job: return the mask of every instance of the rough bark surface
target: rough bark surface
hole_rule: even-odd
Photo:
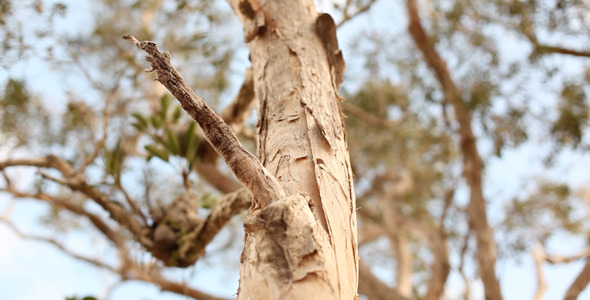
[[[278,291],[271,281],[273,271],[260,262],[260,257],[252,250],[259,239],[258,232],[251,229],[260,227],[246,224],[246,244],[242,262],[239,299],[285,299],[290,297],[322,299],[351,299],[356,296],[357,278],[357,254],[355,206],[351,172],[337,89],[343,67],[335,36],[335,26],[329,16],[318,14],[312,1],[275,1],[235,0],[230,2],[243,25],[253,65],[255,93],[259,102],[258,151],[260,161],[277,179],[287,195],[303,195],[308,208],[314,217],[310,229],[318,245],[315,252],[308,258],[323,263],[320,269],[303,269],[306,273],[300,276],[296,276],[283,283],[289,289]],[[280,252],[286,245],[282,245],[274,251]]]

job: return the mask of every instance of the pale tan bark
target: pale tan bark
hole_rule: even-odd
[[[564,300],[573,300],[578,299],[579,294],[584,290],[590,281],[590,259],[587,259],[584,267],[570,286],[567,291],[564,297]]]
[[[428,37],[421,24],[416,0],[407,0],[406,4],[409,18],[409,31],[414,41],[422,53],[428,65],[433,71],[443,90],[445,101],[453,107],[459,125],[460,145],[463,157],[463,175],[470,190],[470,201],[468,209],[469,219],[469,225],[476,238],[477,246],[477,258],[479,270],[485,289],[485,296],[487,300],[501,300],[502,296],[495,269],[496,257],[496,247],[492,230],[487,221],[486,204],[483,196],[482,177],[483,165],[477,148],[476,139],[471,126],[471,113],[462,99],[460,91],[455,84],[445,62],[438,53],[434,46],[434,42]]]
[[[547,282],[546,282],[543,270],[543,265],[545,254],[541,246],[536,246],[538,247],[533,248],[531,252],[532,256],[534,260],[537,279],[537,288],[534,295],[533,300],[543,300],[545,292],[547,288]]]
[[[395,252],[396,264],[396,283],[397,281],[396,289],[399,293],[401,295],[405,297],[410,297],[412,292],[412,282],[411,282],[413,271],[412,267],[413,257],[411,250],[409,246],[408,240],[406,236],[399,232],[398,232],[394,239],[392,243],[393,248]]]
[[[355,297],[357,285],[356,220],[352,179],[344,129],[339,107],[340,98],[337,93],[337,86],[341,79],[343,63],[335,37],[335,25],[329,16],[318,14],[312,1],[235,1],[229,1],[242,22],[253,65],[255,93],[259,103],[258,152],[261,162],[279,181],[287,195],[300,195],[304,197],[291,197],[261,210],[252,212],[245,221],[246,243],[242,257],[240,289],[238,295],[239,299],[351,299]],[[287,235],[301,231],[306,236],[290,240],[279,239],[279,231]],[[274,224],[260,219],[280,215]],[[299,213],[305,218],[292,218]],[[302,252],[301,245],[308,247]]]

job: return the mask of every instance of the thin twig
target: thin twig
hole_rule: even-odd
[[[377,117],[354,105],[345,102],[341,104],[344,111],[352,114],[356,117],[371,125],[392,129],[398,127],[400,123],[404,121],[408,116],[407,112],[401,117],[396,120],[392,121],[393,120],[382,119]]]
[[[343,10],[343,19],[337,24],[337,28],[361,14],[369,10],[376,1],[377,0],[369,0],[368,3],[358,8],[354,13],[350,14],[349,13],[348,11],[351,6],[352,2],[351,0],[347,0],[347,1]]]

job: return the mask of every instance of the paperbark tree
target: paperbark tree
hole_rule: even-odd
[[[317,13],[312,1],[244,1],[230,2],[243,23],[246,40],[251,51],[255,92],[259,102],[258,145],[260,162],[242,147],[228,125],[210,109],[194,93],[170,64],[170,54],[159,52],[154,43],[137,41],[132,36],[124,36],[148,53],[148,59],[159,81],[181,102],[183,108],[199,123],[208,141],[227,163],[234,174],[253,194],[253,203],[244,225],[246,232],[244,251],[241,258],[239,299],[351,299],[356,297],[358,269],[357,265],[356,222],[353,184],[342,118],[339,106],[340,99],[337,89],[342,80],[344,62],[337,43],[335,23],[329,15]]]
[[[547,155],[542,177],[568,164],[558,160],[563,149],[587,155],[588,110],[586,65],[588,52],[579,41],[588,39],[587,4],[573,1],[394,1],[354,0],[317,2],[332,13],[345,39],[351,69],[342,89],[352,163],[347,161],[337,93],[343,65],[330,16],[318,14],[309,2],[196,0],[95,1],[88,17],[97,23],[71,38],[51,32],[51,19],[66,12],[66,4],[34,0],[34,7],[7,0],[0,8],[0,30],[4,35],[1,64],[12,72],[0,97],[0,152],[13,151],[0,161],[0,207],[0,223],[19,237],[49,244],[75,259],[113,273],[118,283],[136,280],[152,283],[160,289],[198,299],[218,299],[195,288],[204,282],[178,282],[165,275],[176,272],[195,280],[204,272],[237,273],[243,220],[247,243],[242,256],[240,298],[300,297],[353,298],[355,275],[354,203],[349,170],[354,169],[359,201],[359,293],[372,300],[457,298],[456,289],[447,288],[447,279],[459,274],[464,282],[463,299],[483,297],[472,285],[482,280],[487,298],[501,297],[494,267],[496,259],[511,263],[512,255],[528,254],[532,245],[540,244],[533,254],[538,276],[537,300],[559,283],[543,272],[543,264],[587,260],[588,251],[560,260],[551,237],[564,232],[585,241],[588,218],[578,218],[586,203],[574,192],[576,182],[529,176],[521,190],[504,189],[493,170],[522,145],[552,146],[551,154],[539,149],[538,157]],[[35,53],[47,54],[53,77],[74,87],[64,88],[63,105],[50,101],[43,81],[17,76],[10,59],[26,60]],[[141,53],[119,38],[128,31],[169,51],[178,73],[152,43],[133,42],[148,52],[158,77],[203,126],[203,131],[171,101],[165,87],[146,78]],[[238,95],[219,115],[252,154],[258,143],[258,158],[249,154],[195,94],[216,110],[231,100],[235,76],[249,64],[244,51],[247,43],[251,62]],[[50,230],[40,237],[17,215],[22,202],[34,200],[43,213],[39,218]],[[567,298],[579,298],[590,277],[587,266],[568,283]],[[97,241],[97,247],[80,252],[67,242],[78,229]],[[215,286],[200,287],[205,291],[235,296],[234,287],[223,281],[224,290]],[[256,131],[248,118],[257,102],[260,121]],[[555,59],[581,68],[554,68]],[[98,298],[118,298],[108,292],[94,292]],[[225,269],[208,263],[223,257]],[[221,155],[242,183],[231,177]],[[47,22],[30,22],[30,13]],[[513,42],[518,53],[504,49]],[[106,251],[115,255],[105,258],[98,255]],[[491,229],[496,233],[498,258]],[[552,33],[568,36],[557,41]],[[245,220],[243,212],[253,204]],[[498,188],[509,194],[496,195]],[[509,293],[511,282],[502,287]]]

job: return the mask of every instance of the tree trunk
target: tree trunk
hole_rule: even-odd
[[[352,299],[356,296],[358,276],[355,203],[352,178],[344,127],[339,105],[341,99],[337,92],[343,69],[343,62],[336,39],[334,22],[328,15],[318,14],[312,1],[279,1],[231,0],[231,4],[243,24],[246,41],[251,52],[256,96],[259,102],[258,143],[258,154],[261,162],[279,182],[289,197],[276,201],[265,207],[253,208],[245,220],[245,245],[241,260],[241,277],[238,295],[239,299]]]

